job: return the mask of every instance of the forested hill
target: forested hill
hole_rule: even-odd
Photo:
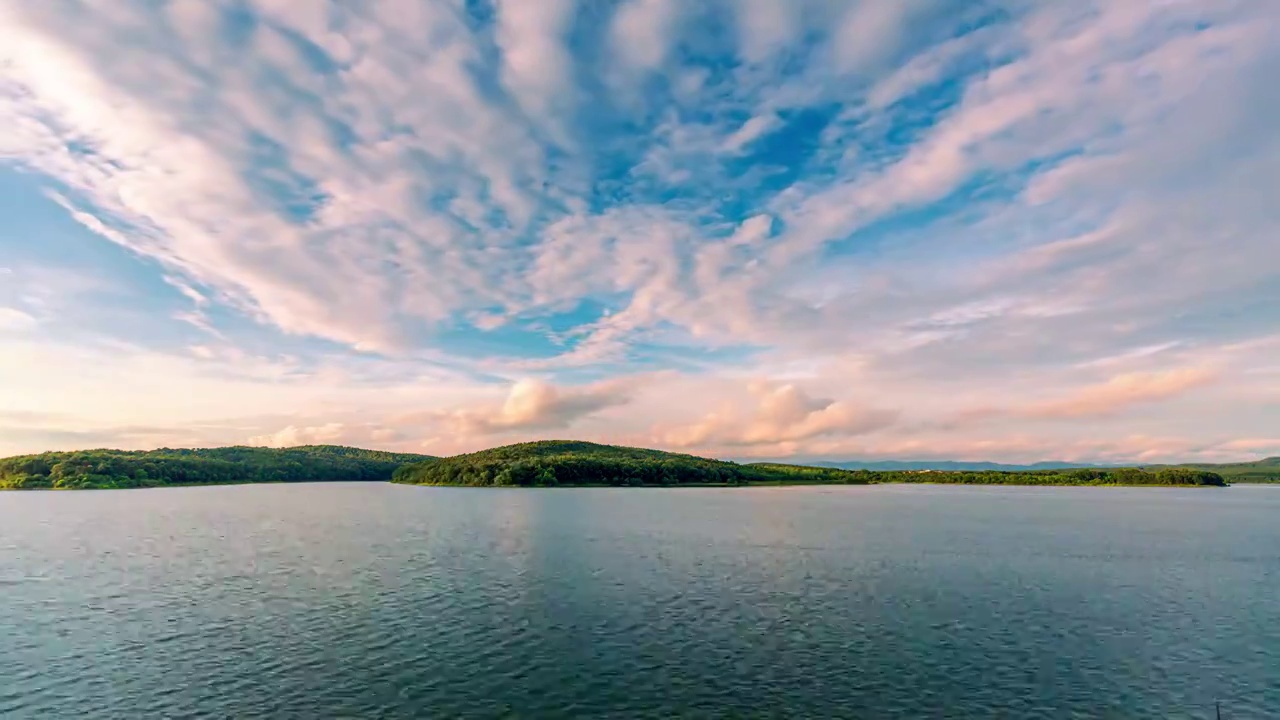
[[[862,484],[884,482],[971,484],[1050,485],[1225,485],[1223,478],[1211,472],[1185,468],[1166,468],[1150,471],[1135,468],[1050,470],[1015,472],[979,471],[886,471],[852,470],[771,463],[741,464],[661,451],[573,441],[547,441],[518,444],[404,466],[394,474],[394,482],[433,485],[506,486],[607,485],[621,486],[772,483],[817,484]]]
[[[396,469],[407,463],[429,460],[430,456],[369,450],[338,446],[318,445],[279,449],[241,446],[200,449],[162,449],[150,451],[127,451],[103,449],[68,452],[54,452],[0,459],[0,488],[28,489],[49,488],[79,489],[100,488],[125,488],[204,484],[323,481],[388,481]]]
[[[405,466],[395,473],[394,482],[435,485],[507,486],[606,485],[622,486],[723,484],[734,485],[755,482],[852,482],[854,476],[846,471],[823,468],[777,465],[768,467],[748,465],[656,450],[573,441],[541,441],[511,445]]]
[[[506,446],[447,458],[334,446],[305,446],[281,449],[241,446],[204,449],[162,449],[151,451],[95,450],[47,453],[0,459],[0,488],[122,488],[231,483],[330,481],[393,481],[412,484],[497,486],[827,484],[910,483],[1044,485],[1225,485],[1225,479],[1243,482],[1280,481],[1280,459],[1230,465],[1133,468],[1083,468],[1013,471],[853,470],[772,463],[743,464],[655,450],[572,441],[541,441]]]
[[[1232,483],[1280,483],[1280,457],[1271,457],[1259,461],[1235,463],[1215,464],[1191,464],[1175,466],[1159,466],[1162,467],[1177,467],[1214,472],[1222,476]],[[1160,468],[1152,466],[1152,471]]]
[[[745,482],[747,473],[743,466],[733,463],[661,451],[573,441],[540,441],[511,445],[404,466],[394,474],[394,482],[416,484],[485,486],[576,485],[626,485],[731,484]]]

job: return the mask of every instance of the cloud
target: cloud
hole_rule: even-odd
[[[942,81],[951,74],[956,66],[974,56],[981,58],[985,47],[982,41],[991,37],[991,29],[981,29],[944,42],[910,59],[876,82],[867,95],[867,103],[874,108],[884,108],[896,103],[929,86]]]
[[[723,143],[723,149],[728,152],[741,152],[745,146],[758,139],[780,124],[778,118],[774,115],[759,115],[749,119],[737,130],[732,133]]]
[[[832,42],[833,57],[837,66],[843,72],[864,72],[887,60],[897,48],[902,39],[906,23],[916,14],[922,11],[929,3],[916,0],[889,3],[872,1],[848,3],[848,9],[839,24]]]
[[[756,381],[749,385],[750,404],[747,408],[731,404],[722,409],[708,414],[698,422],[668,429],[659,429],[656,436],[663,445],[680,448],[720,448],[742,446],[777,446],[827,435],[853,436],[873,432],[891,425],[897,418],[897,412],[859,406],[848,402],[812,397],[795,385]]]
[[[382,447],[399,442],[404,439],[400,430],[372,425],[361,425],[353,426],[336,422],[332,422],[317,426],[301,426],[289,425],[273,433],[249,437],[247,441],[249,445],[280,448],[313,445],[340,445],[374,447]]]
[[[816,10],[800,0],[741,0],[733,4],[737,11],[734,18],[738,32],[739,55],[748,63],[759,63],[792,45],[805,27],[804,19],[807,13]]]
[[[503,54],[503,80],[527,113],[543,122],[552,122],[552,116],[563,111],[557,104],[571,103],[576,93],[572,80],[572,58],[565,44],[575,8],[574,0],[552,0],[535,4],[513,0],[504,0],[498,4],[498,24],[494,37]],[[550,128],[562,145],[569,140],[560,128]]]
[[[0,275],[0,412],[52,408],[67,416],[41,431],[94,432],[172,421],[179,439],[327,437],[416,449],[424,442],[475,444],[548,432],[746,452],[845,452],[933,447],[1012,454],[1064,447],[1106,454],[1175,452],[1226,458],[1278,421],[1268,341],[1280,319],[1280,252],[1275,242],[1280,52],[1272,39],[1280,11],[1275,3],[949,3],[625,0],[615,4],[386,0],[376,3],[257,1],[235,3],[0,3],[0,184],[8,197],[0,253],[11,272]]]
[[[1215,380],[1216,376],[1212,371],[1200,368],[1186,368],[1161,372],[1147,373],[1129,373],[1115,376],[1102,384],[1086,387],[1065,398],[1039,403],[1026,408],[1023,412],[1028,416],[1046,418],[1076,418],[1110,414],[1124,410],[1138,404],[1157,402],[1178,396],[1192,389],[1201,387]]]
[[[345,435],[346,427],[340,423],[329,423],[321,426],[307,427],[288,426],[275,433],[251,437],[247,443],[251,445],[273,447],[290,447],[303,445],[324,444],[335,444]]]
[[[611,30],[613,43],[621,59],[630,66],[637,69],[654,69],[664,61],[673,42],[673,31],[682,11],[683,4],[675,0],[628,0],[616,11]]]
[[[496,406],[458,409],[436,416],[447,428],[460,435],[470,437],[517,431],[545,430],[567,428],[577,421],[604,409],[624,404],[629,400],[628,390],[621,383],[611,382],[576,388],[563,388],[535,379],[524,379],[513,384],[504,402]]]
[[[438,2],[400,2],[392,12],[359,12],[334,4],[268,4],[240,47],[219,46],[203,29],[232,19],[184,5],[171,10],[189,43],[178,44],[143,10],[99,8],[69,33],[55,5],[12,10],[7,119],[34,134],[15,139],[13,157],[70,185],[84,222],[115,242],[158,259],[263,322],[376,352],[406,352],[434,327],[474,317],[484,331],[490,317],[541,313],[535,278],[557,239],[552,227],[574,217],[627,216],[632,236],[654,235],[678,213],[660,201],[674,194],[705,203],[681,212],[684,240],[647,249],[664,267],[686,264],[694,246],[716,244],[719,224],[737,222],[711,200],[734,182],[728,163],[766,133],[786,133],[810,107],[833,103],[867,107],[824,128],[814,161],[828,162],[840,148],[896,122],[922,125],[907,144],[839,155],[838,163],[745,202],[780,216],[788,231],[728,264],[719,281],[690,289],[673,282],[634,283],[622,262],[581,292],[614,304],[613,344],[633,342],[648,327],[663,322],[721,341],[789,343],[798,332],[819,343],[864,295],[847,286],[816,312],[789,295],[814,253],[897,209],[940,199],[980,171],[1013,172],[1026,163],[1044,162],[1035,194],[1043,203],[1051,175],[1104,158],[1112,168],[1140,164],[1117,153],[1115,138],[1096,152],[1084,145],[1092,135],[1118,126],[1124,140],[1149,137],[1159,108],[1190,102],[1186,89],[1250,64],[1263,34],[1244,12],[1180,6],[1144,10],[1102,4],[1096,14],[1043,8],[930,45],[913,23],[938,31],[969,22],[934,3],[850,3],[839,13],[792,3],[759,2],[733,7],[741,46],[756,59],[787,47],[804,71],[780,78],[768,67],[705,81],[690,100],[745,119],[713,124],[654,113],[655,133],[632,148],[580,124],[573,107],[585,101],[602,122],[646,122],[663,100],[644,94],[643,80],[620,80],[642,105],[593,94],[592,70],[569,41],[569,31],[605,37],[633,67],[657,67],[680,40],[684,24],[715,20],[666,0],[634,0],[603,16],[578,15],[573,3],[499,3],[490,25]],[[609,164],[646,158],[676,164],[653,191],[602,203],[587,190],[617,183]],[[897,101],[945,80],[962,89],[955,103],[921,117]],[[844,69],[869,74],[878,82],[849,84],[804,38],[812,29]],[[557,255],[568,267],[590,262],[600,243],[584,238]],[[94,28],[130,22],[141,37],[128,48]],[[1127,91],[1150,75],[1162,81],[1138,97]],[[189,67],[225,74],[212,85]],[[900,68],[878,68],[879,59],[900,56]],[[200,122],[214,107],[219,123]],[[1052,158],[1077,153],[1059,168]],[[1193,34],[1194,19],[1211,25]]]
[[[1272,457],[1280,456],[1280,438],[1249,438],[1241,438],[1223,442],[1214,449],[1233,454],[1239,452],[1244,452],[1256,455],[1264,455]]]
[[[293,38],[270,24],[260,25],[238,52],[242,62],[215,69],[226,74],[216,86],[185,70],[184,48],[171,46],[156,19],[138,18],[138,44],[114,47],[111,34],[87,27],[69,34],[54,8],[21,8],[5,26],[10,65],[3,116],[29,131],[8,151],[32,168],[57,178],[83,199],[77,215],[93,230],[219,293],[220,299],[288,332],[315,335],[364,348],[391,351],[403,348],[406,316],[437,321],[454,310],[458,295],[484,295],[482,245],[469,252],[451,244],[475,218],[462,196],[438,211],[416,202],[446,192],[483,192],[490,221],[513,227],[527,218],[534,203],[527,189],[542,155],[527,126],[509,119],[503,101],[482,96],[467,67],[479,57],[462,20],[437,5],[414,4],[431,41],[419,47],[395,29],[352,14],[346,44],[360,37],[359,60],[339,71],[310,75]],[[539,46],[513,53],[512,80],[522,97],[538,59]],[[423,264],[455,274],[459,282],[446,287],[419,281]],[[103,7],[92,12],[100,29],[124,21],[129,10]],[[408,83],[410,67],[426,70],[427,94]],[[218,123],[198,123],[197,107],[217,107]],[[418,156],[432,171],[415,177],[403,161]],[[479,129],[489,137],[483,146],[471,143],[464,133]],[[337,146],[336,134],[355,140],[347,151]],[[301,10],[290,10],[283,20],[301,23]],[[411,136],[388,131],[391,126],[413,127]],[[488,235],[501,245],[504,233],[495,229]],[[404,231],[405,227],[423,227],[427,235]]]
[[[38,324],[36,318],[25,312],[12,308],[0,307],[0,332],[24,332],[35,328]]]

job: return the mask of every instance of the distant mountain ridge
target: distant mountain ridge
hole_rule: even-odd
[[[1246,483],[1280,483],[1280,456],[1275,456],[1256,461],[1248,462],[1214,464],[1190,463],[1173,466],[1150,466],[1153,467],[1183,467],[1209,471],[1221,474],[1231,482]]]
[[[792,459],[784,461],[792,464],[848,470],[865,470],[885,472],[904,471],[951,471],[955,472],[978,471],[1018,472],[1076,469],[1102,469],[1140,466],[1148,469],[1171,468],[1186,468],[1219,473],[1232,482],[1253,483],[1280,483],[1280,455],[1249,462],[1227,463],[1103,464],[1056,461],[1045,461],[1028,464],[1013,464],[978,461],[926,460],[894,460],[872,461],[856,460],[834,461],[799,461]]]
[[[1118,465],[1106,465],[1057,461],[1045,461],[1028,464],[1010,464],[980,461],[922,460],[900,460],[866,461],[858,460],[799,462],[791,459],[789,462],[814,466],[853,470],[898,471],[924,470],[959,471],[1022,471],[1085,468],[1122,467]]]

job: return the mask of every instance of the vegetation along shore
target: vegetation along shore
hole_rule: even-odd
[[[406,464],[432,459],[425,455],[386,452],[338,446],[319,445],[278,449],[241,446],[203,449],[162,449],[150,451],[127,451],[102,449],[68,452],[54,452],[0,459],[0,488],[19,489],[100,489],[222,484],[241,484],[314,481],[389,481],[396,470]]]
[[[778,463],[738,463],[656,450],[573,441],[541,441],[509,445],[446,458],[324,445],[277,449],[241,446],[203,449],[162,449],[150,451],[93,450],[45,453],[0,459],[0,489],[100,489],[223,484],[334,481],[376,481],[420,485],[487,486],[730,486],[753,485],[915,483],[1008,485],[1222,486],[1232,482],[1280,482],[1280,457],[1250,463],[1133,467],[1094,467],[1017,470],[857,470]]]

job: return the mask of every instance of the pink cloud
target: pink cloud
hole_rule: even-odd
[[[1204,368],[1186,368],[1160,372],[1137,372],[1118,375],[1104,383],[1086,387],[1060,399],[1035,404],[1024,409],[1021,413],[1031,417],[1050,418],[1075,418],[1111,414],[1134,405],[1170,399],[1191,390],[1208,384],[1215,380],[1216,374]]]
[[[576,421],[606,408],[626,403],[630,398],[628,387],[617,381],[600,383],[583,387],[560,387],[537,379],[526,379],[514,383],[502,405],[470,407],[432,414],[432,418],[458,434],[469,437],[507,432],[562,428],[567,427]]]
[[[681,448],[704,447],[778,446],[828,435],[857,435],[872,432],[893,424],[897,418],[897,412],[861,406],[851,402],[811,397],[801,388],[793,384],[780,384],[760,381],[749,386],[752,403],[750,407],[744,408],[729,404],[720,410],[709,413],[698,421],[690,424],[658,429],[657,436],[664,445]]]

